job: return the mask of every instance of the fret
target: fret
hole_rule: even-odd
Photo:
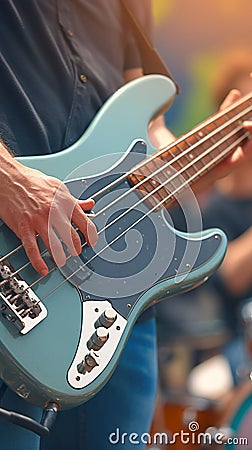
[[[169,177],[169,181],[165,187],[167,192],[169,192],[169,198],[164,204],[165,207],[169,207],[175,200],[178,200],[178,197],[188,188],[188,184],[190,180],[192,175],[195,176],[195,172],[193,169],[192,173],[185,169],[189,162],[191,165],[191,160],[186,157],[183,153],[184,151],[180,145],[176,145],[169,149],[169,157],[170,167],[166,170],[167,180]],[[174,195],[171,194],[174,193]]]
[[[169,169],[166,162],[163,161],[163,158],[157,157],[152,160],[146,160],[146,164],[142,167],[138,169],[132,174],[128,177],[131,184],[135,185],[140,182],[142,182],[138,189],[138,193],[143,196],[147,193],[152,193],[156,188],[156,192],[153,195],[148,197],[148,203],[152,206],[156,205],[158,201],[159,204],[162,200],[170,195],[170,191],[166,180],[170,177]],[[147,181],[143,181],[146,177]],[[165,184],[165,187],[162,185]]]
[[[192,146],[190,145],[189,141],[185,140],[180,143],[177,146],[179,149],[181,153],[180,162],[184,168],[183,175],[186,179],[191,179],[191,177],[195,175],[198,171],[198,167],[195,165],[194,158],[193,150],[189,148]]]
[[[235,145],[235,143],[239,137],[240,137],[244,134],[244,130],[242,129],[241,124],[237,122],[234,127],[234,124],[229,124],[227,123],[231,120],[228,114],[226,114],[222,117],[222,121],[227,124],[225,128],[226,129],[221,129],[220,134],[223,142],[219,145],[219,153],[227,151],[229,147]],[[220,120],[218,120],[218,125],[220,122]]]
[[[183,152],[182,147],[181,149],[179,145],[175,145],[175,146],[169,149],[170,160],[169,158],[169,160],[171,167],[170,169],[166,170],[167,175],[169,176],[174,175],[175,171],[176,172],[187,181],[190,177],[190,174],[185,171],[185,166],[187,162],[184,156],[183,157]]]
[[[168,161],[170,162],[173,171],[181,172],[181,169],[184,169],[185,164],[183,164],[181,154],[182,154],[182,150],[180,149],[179,145],[175,145],[175,146],[169,149],[169,157]],[[183,174],[186,178],[186,174],[187,173]],[[163,160],[163,156],[162,154],[162,158]]]
[[[202,129],[195,133],[195,135],[198,141],[197,149],[197,153],[200,158],[201,168],[205,168],[205,170],[209,170],[207,168],[211,165],[212,161],[211,150],[210,151],[211,146],[211,142],[208,140],[204,141],[203,138],[206,138],[208,134],[207,130],[203,127]]]
[[[191,150],[188,154],[188,160],[192,162],[193,162],[196,172],[204,165],[202,158],[199,158],[201,154],[201,150],[199,146],[199,141],[200,143],[201,139],[197,134],[198,133],[194,133],[186,139],[187,144],[189,144],[191,148]]]
[[[158,157],[152,160],[147,160],[145,166],[142,168],[140,170],[141,175],[145,177],[150,176],[149,180],[145,183],[143,185],[141,188],[148,190],[148,192],[152,192],[158,185],[162,186],[162,185],[166,180],[166,175],[164,170],[166,165],[160,157]],[[157,194],[157,195],[161,201],[161,195],[160,190]]]
[[[164,155],[162,152],[162,160],[166,160],[166,165],[163,170],[159,177],[160,181],[166,185],[162,188],[166,193],[166,197],[168,196],[170,202],[173,197],[172,193],[175,193],[175,197],[177,197],[179,192],[187,188],[188,182],[192,175],[195,175],[195,171],[193,170],[191,175],[188,170],[185,170],[185,166],[188,165],[186,160],[184,156],[180,156],[183,152],[181,148],[176,145],[168,150]],[[182,188],[183,184],[186,187]],[[190,159],[188,163],[191,163]]]

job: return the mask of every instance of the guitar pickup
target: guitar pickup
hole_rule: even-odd
[[[12,270],[11,266],[0,263],[0,311],[5,319],[16,327],[21,334],[26,334],[41,322],[47,315],[47,310],[35,293],[21,277],[12,276]]]

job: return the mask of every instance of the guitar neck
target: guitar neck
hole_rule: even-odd
[[[165,148],[157,152],[147,159],[144,165],[135,168],[129,177],[131,184],[138,185],[142,192],[152,193],[157,205],[157,200],[162,205],[168,207],[188,186],[192,187],[202,181],[203,177],[210,171],[232,154],[236,147],[245,143],[248,137],[248,133],[244,130],[243,125],[244,120],[251,120],[252,104],[252,93],[241,99],[231,106],[223,111],[216,113],[196,127],[192,131],[181,137]]]

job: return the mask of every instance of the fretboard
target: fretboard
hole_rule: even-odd
[[[152,193],[148,198],[150,202],[169,207],[180,194],[189,186],[193,187],[197,183],[210,171],[232,154],[233,151],[240,145],[244,144],[248,137],[248,134],[243,127],[243,121],[252,119],[252,94],[249,94],[225,110],[215,114],[200,124],[190,132],[176,140],[166,148],[158,151],[145,160],[145,164],[140,167],[136,167],[130,175],[129,179],[132,185],[139,185],[142,195],[146,195],[146,193]]]

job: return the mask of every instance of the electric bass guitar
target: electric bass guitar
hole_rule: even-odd
[[[95,198],[95,207],[89,214],[97,227],[99,236],[98,243],[91,249],[82,237],[82,254],[78,257],[67,256],[66,265],[60,269],[56,267],[41,242],[41,253],[49,265],[49,275],[40,279],[27,259],[22,244],[3,222],[0,226],[0,377],[18,395],[43,408],[51,401],[62,409],[73,407],[86,401],[106,383],[116,366],[138,317],[151,304],[192,288],[206,280],[219,266],[225,254],[227,241],[223,232],[217,229],[185,233],[174,229],[169,213],[169,206],[176,201],[184,208],[188,224],[198,216],[200,225],[200,211],[196,208],[193,213],[191,204],[196,202],[190,188],[248,137],[242,126],[242,121],[251,118],[252,103],[250,94],[225,111],[216,114],[166,148],[158,151],[152,146],[148,136],[148,124],[153,117],[169,106],[175,95],[175,87],[172,81],[164,76],[150,75],[125,85],[107,101],[85,133],[73,146],[58,153],[47,156],[19,157],[22,163],[63,180],[76,198]]]

